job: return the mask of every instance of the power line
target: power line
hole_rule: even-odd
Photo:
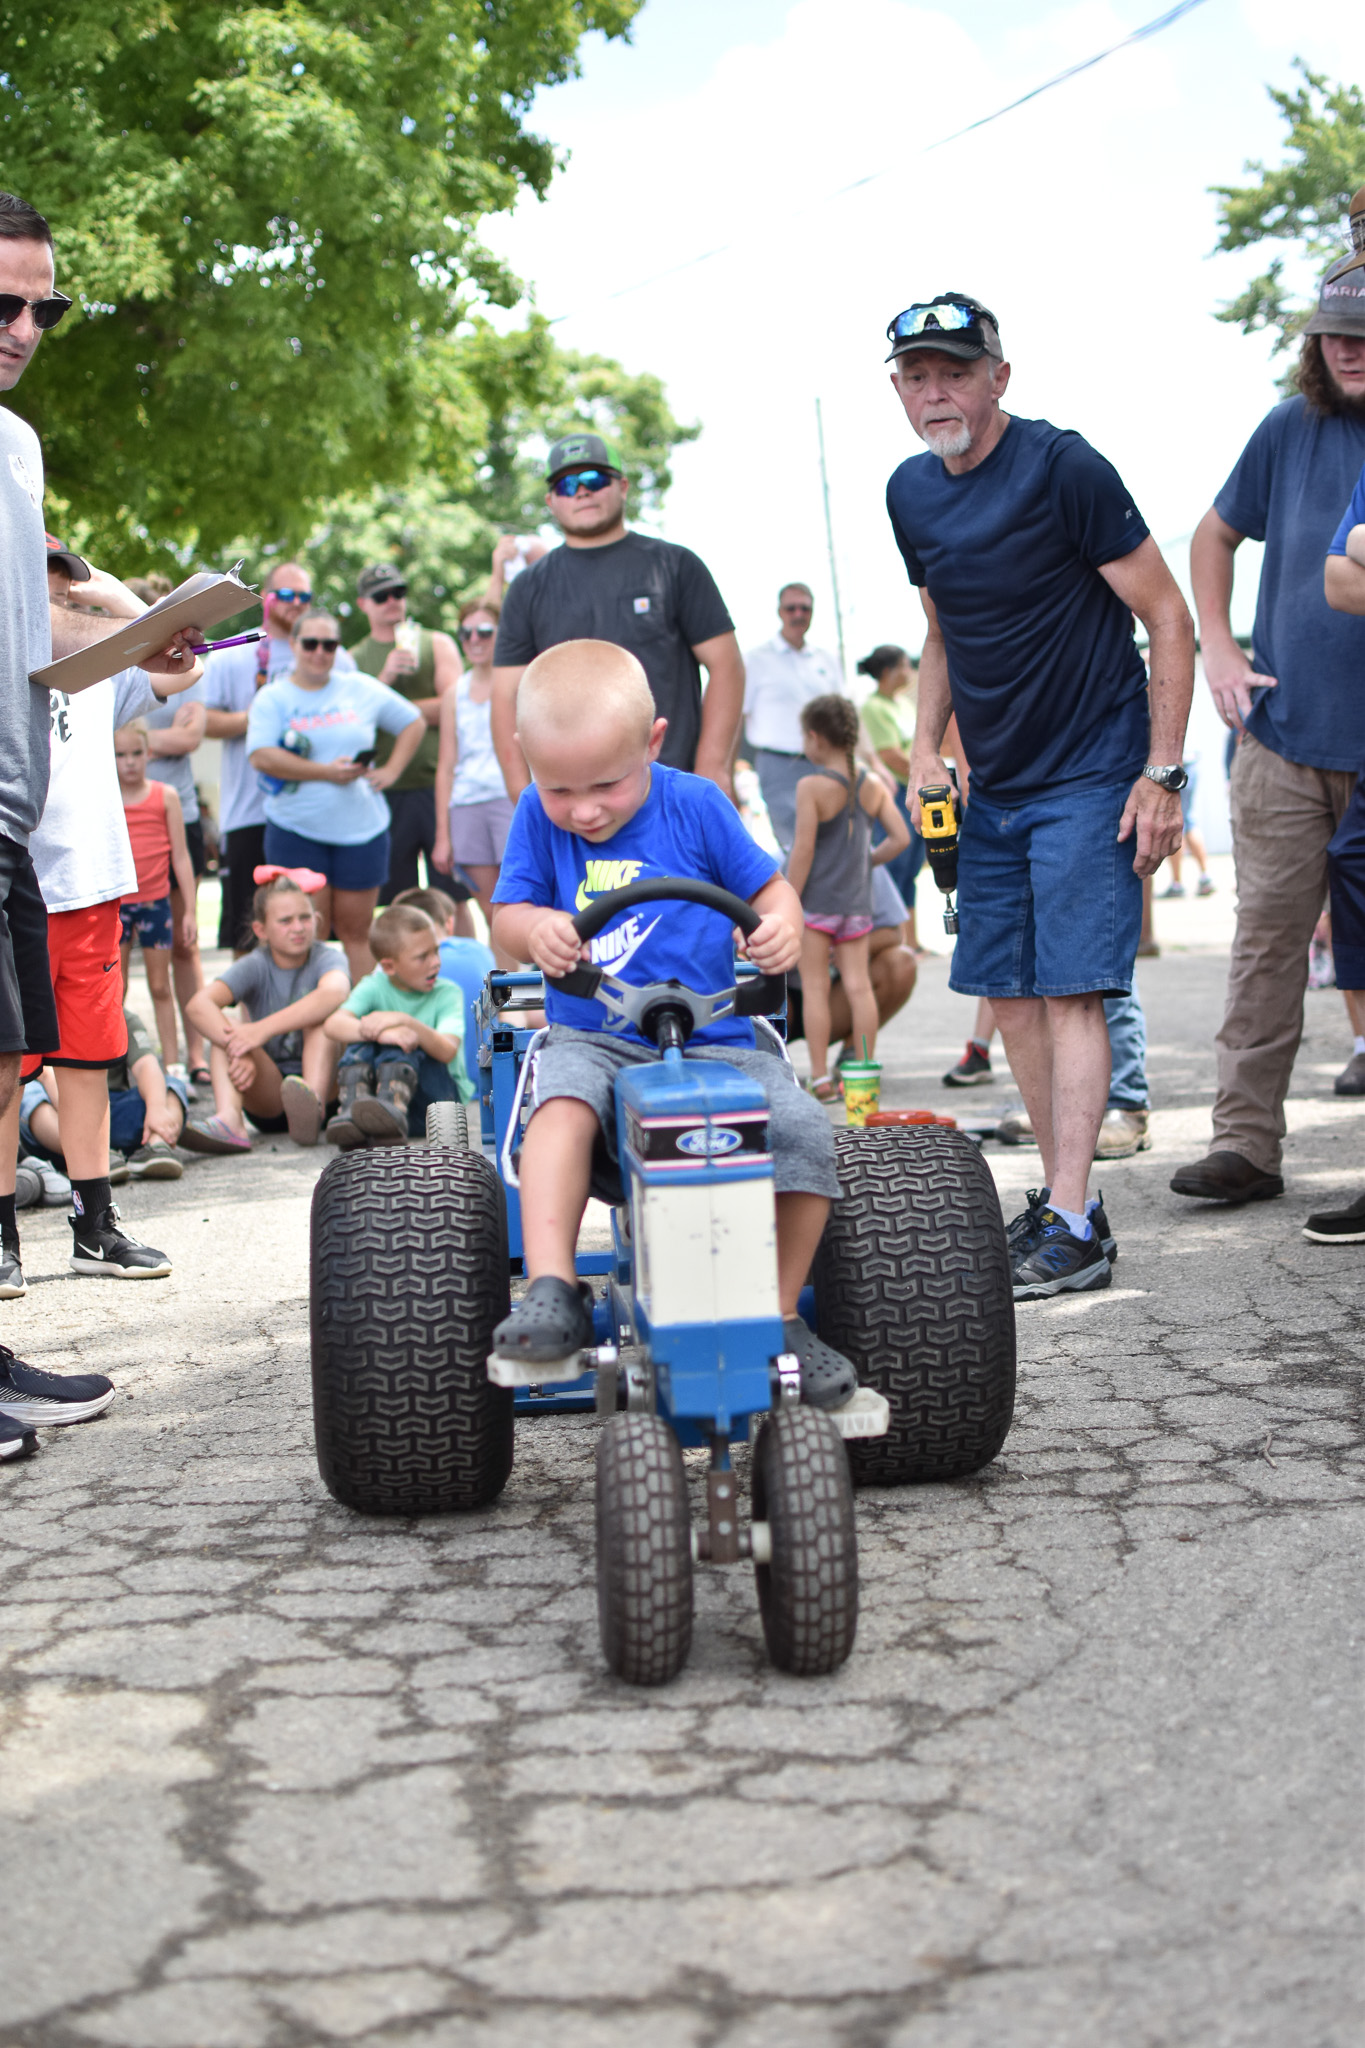
[[[917,153],[924,155],[948,145],[992,123],[1130,47],[1159,34],[1203,4],[1206,0],[1183,0],[1098,53],[1063,70],[1012,101],[960,129],[925,146]],[[605,294],[601,302],[608,304],[685,273],[741,246],[741,241],[730,241]],[[813,204],[824,205],[858,191],[902,168],[903,162],[874,171],[831,191]],[[567,314],[553,317],[548,324],[560,324],[575,315]]]

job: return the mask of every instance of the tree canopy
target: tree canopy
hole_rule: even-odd
[[[1273,168],[1255,160],[1244,167],[1257,181],[1249,185],[1212,187],[1220,202],[1218,251],[1234,251],[1276,241],[1291,244],[1319,275],[1350,250],[1347,221],[1349,199],[1365,181],[1365,98],[1357,84],[1337,85],[1298,62],[1302,83],[1291,90],[1268,89],[1289,130],[1282,162]],[[1297,294],[1285,278],[1284,258],[1276,256],[1236,299],[1219,310],[1217,318],[1240,325],[1245,333],[1268,330],[1276,335],[1276,352],[1292,346],[1316,302]]]
[[[216,0],[77,0],[59,11],[31,0],[0,0],[0,152],[6,183],[49,216],[58,244],[59,284],[79,300],[9,400],[42,434],[51,487],[110,566],[145,567],[159,549],[215,557],[240,536],[301,538],[338,494],[397,489],[418,474],[447,495],[514,494],[521,472],[511,436],[539,406],[590,403],[590,371],[559,361],[542,322],[505,335],[477,316],[479,305],[515,306],[522,287],[478,242],[478,223],[525,191],[543,194],[556,166],[552,148],[524,125],[536,89],[573,75],[586,33],[625,37],[642,0],[382,0],[286,0],[238,9]],[[651,408],[667,440],[663,390],[647,378],[629,407],[647,453]],[[599,366],[613,390],[626,373]]]

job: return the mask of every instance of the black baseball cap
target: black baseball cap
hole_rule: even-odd
[[[979,301],[966,293],[946,292],[927,302],[916,302],[896,315],[888,324],[886,332],[892,347],[886,362],[913,352],[931,350],[966,360],[974,360],[987,353],[997,360],[1004,360],[996,316]]]
[[[87,562],[81,557],[65,547],[57,537],[47,531],[45,535],[48,566],[60,569],[74,582],[83,582],[91,579],[91,571]]]
[[[580,432],[557,439],[550,448],[546,459],[545,480],[550,486],[560,477],[576,469],[599,468],[624,476],[624,462],[617,446],[605,437],[593,432]]]
[[[404,585],[407,580],[402,569],[391,563],[376,563],[366,567],[357,578],[357,597],[375,599],[386,591]]]

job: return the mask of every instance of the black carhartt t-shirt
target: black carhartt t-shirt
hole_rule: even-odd
[[[733,629],[733,623],[708,568],[688,548],[630,531],[620,541],[593,548],[556,547],[518,575],[506,588],[494,658],[498,667],[522,667],[548,648],[575,638],[603,639],[635,653],[645,669],[659,714],[669,721],[661,757],[666,766],[693,769],[701,721],[701,678],[693,646]]]

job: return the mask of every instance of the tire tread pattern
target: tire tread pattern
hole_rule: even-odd
[[[835,1203],[813,1269],[819,1334],[854,1363],[860,1382],[881,1391],[892,1407],[891,1429],[885,1438],[849,1442],[850,1463],[856,1483],[886,1485],[960,1478],[991,1461],[1004,1442],[1013,1416],[1016,1369],[1015,1321],[1005,1229],[995,1182],[977,1147],[959,1133],[938,1127],[902,1129],[847,1129],[835,1133],[843,1200]]]
[[[818,1410],[799,1406],[780,1410],[763,1423],[755,1445],[753,1463],[753,1515],[770,1526],[772,1562],[754,1567],[768,1655],[776,1667],[797,1676],[825,1676],[839,1667],[852,1651],[858,1619],[858,1571],[856,1525],[852,1485],[844,1443],[830,1419]]]
[[[608,1666],[619,1678],[636,1685],[664,1685],[682,1670],[691,1647],[693,1599],[690,1512],[683,1463],[677,1440],[665,1421],[651,1414],[612,1416],[599,1434],[596,1463],[597,1582],[601,1643]]]

